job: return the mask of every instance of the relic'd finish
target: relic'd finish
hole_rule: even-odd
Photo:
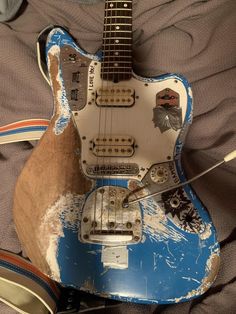
[[[67,286],[72,286],[85,291],[114,299],[145,303],[174,303],[188,300],[204,293],[214,281],[219,265],[219,248],[214,227],[206,210],[189,185],[162,194],[124,208],[123,201],[130,192],[134,191],[133,198],[163,190],[185,180],[180,158],[187,128],[192,119],[192,96],[189,84],[182,76],[171,74],[150,78],[141,77],[132,72],[132,1],[111,1],[105,1],[105,14],[103,50],[95,55],[88,54],[79,47],[64,29],[56,27],[49,33],[46,48],[47,61],[54,101],[55,112],[50,125],[26,164],[17,182],[14,205],[14,215],[17,232],[28,256],[39,269],[55,280]]]

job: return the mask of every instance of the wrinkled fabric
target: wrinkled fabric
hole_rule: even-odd
[[[144,76],[155,76],[160,74],[174,72],[184,75],[192,85],[194,101],[193,123],[188,132],[183,154],[183,161],[187,176],[190,177],[211,166],[236,147],[236,8],[236,0],[214,0],[210,1],[190,0],[158,0],[140,1],[134,0],[134,31],[136,35],[133,64],[135,72]],[[53,101],[50,88],[42,77],[37,66],[35,45],[38,33],[49,24],[55,24],[65,26],[84,50],[94,54],[101,46],[102,40],[104,3],[100,2],[91,6],[79,5],[77,1],[61,0],[29,0],[20,16],[8,23],[0,25],[0,111],[0,125],[23,119],[36,118],[50,118],[53,111]],[[117,309],[112,309],[113,313],[197,313],[236,313],[236,284],[235,280],[236,270],[236,230],[235,226],[236,198],[236,161],[232,161],[193,183],[193,187],[203,203],[208,209],[216,228],[221,247],[221,265],[217,280],[205,295],[195,300],[177,305],[155,306],[133,306],[129,304],[123,304]],[[12,208],[14,184],[33,148],[33,143],[26,142],[0,146],[0,219],[1,223],[0,236],[0,247],[17,252],[21,250],[12,221]],[[0,313],[8,313],[3,304]]]
[[[21,5],[23,1],[24,0],[1,0],[0,3],[0,22],[5,22],[11,19],[15,16]]]

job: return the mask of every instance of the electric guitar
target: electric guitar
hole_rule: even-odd
[[[48,34],[46,46],[47,63],[54,100],[55,109],[54,116],[49,127],[27,163],[18,181],[14,208],[15,222],[18,234],[30,259],[47,275],[66,286],[71,286],[98,295],[120,300],[144,303],[175,303],[189,300],[202,294],[211,286],[217,274],[219,265],[219,248],[214,227],[206,210],[190,186],[174,187],[186,180],[181,163],[181,152],[188,127],[192,119],[192,95],[190,86],[185,78],[174,73],[150,78],[142,77],[132,71],[132,1],[122,1],[106,0],[102,50],[93,55],[83,51],[63,28],[55,27]],[[28,235],[24,229],[29,228]]]

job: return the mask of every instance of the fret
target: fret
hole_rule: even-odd
[[[128,11],[126,12],[131,11],[132,11],[132,9],[126,8],[107,8],[109,9],[105,9],[105,11]]]
[[[114,49],[114,46],[119,46],[117,47],[122,46],[127,46],[127,50],[131,48],[130,47],[133,45],[131,44],[113,44],[111,45],[107,44],[106,47],[107,51],[108,50],[110,49],[108,48],[113,46]]]
[[[105,19],[123,19],[121,20],[126,19],[132,19],[132,16],[105,16]]]
[[[118,35],[119,37],[120,34],[118,33],[132,33],[132,31],[126,30],[119,30],[115,31],[111,30],[113,31],[109,30],[111,31],[105,31],[102,33],[114,33]]]
[[[113,63],[113,65],[118,64],[118,66],[121,65],[123,66],[124,64],[127,65],[129,64],[132,65],[132,60],[131,58],[115,59],[112,60],[108,58],[102,60],[102,63],[105,67],[108,63],[108,65],[112,65]]]
[[[116,22],[118,23],[110,23],[106,25],[111,26],[118,26],[116,25],[123,26],[131,26],[132,28],[132,24],[122,23]]]
[[[107,53],[112,52],[124,52],[128,53],[126,52],[132,53],[132,51],[131,51],[129,46],[128,49],[121,49],[123,50],[119,49],[110,49],[108,46],[107,49]]]
[[[116,24],[104,26],[104,33],[115,32],[116,34],[120,32],[120,33],[124,33],[127,32],[127,33],[130,37],[130,33],[132,33],[132,26],[123,24],[124,25],[120,25],[119,23]]]
[[[104,74],[114,75],[117,74],[128,74],[132,73],[131,69],[130,71],[125,71],[124,68],[122,68],[120,69],[124,71],[120,71],[114,72],[116,71],[113,72],[109,71],[109,70],[108,68],[108,72],[107,72],[103,70],[101,71],[103,75]],[[116,69],[115,67],[114,69]]]
[[[119,56],[121,55],[116,56],[112,55],[113,56],[106,56],[104,59],[103,57],[103,61],[112,62],[119,62],[120,57],[121,59],[121,61],[127,58],[128,60],[132,58],[132,56]]]
[[[131,61],[132,63],[132,55],[125,55],[121,56],[121,55],[116,56],[113,54],[114,55],[110,55],[102,58],[104,59],[101,60],[106,61],[110,61],[108,62],[112,61],[116,62],[120,60],[122,61],[123,60]]]
[[[125,68],[121,68],[123,71],[119,71],[115,72],[116,71],[112,72],[108,71],[109,72],[103,71],[102,70],[102,74],[107,74],[111,75],[120,74],[128,74],[132,73],[131,69],[130,71],[124,71],[124,69]]]
[[[128,0],[126,1],[122,0],[124,1],[118,0],[108,0],[105,2],[110,3],[114,3],[118,2],[122,3],[126,2],[124,3],[131,3],[133,2]]]
[[[111,39],[118,40],[122,39],[123,40],[124,39],[129,40],[133,38],[129,37],[106,37],[103,39]]]
[[[103,65],[104,70],[106,68],[114,68],[119,69],[117,68],[121,68],[123,67],[119,65],[121,64],[122,65],[126,65],[124,64],[129,65],[127,64],[132,65],[132,62],[130,61],[117,61],[117,64],[115,61],[115,63],[111,61],[112,62],[104,61],[106,62],[102,62],[104,66]],[[104,65],[107,64],[108,64],[108,66]]]
[[[116,16],[121,16],[126,17],[130,16],[131,18],[132,14],[132,10],[129,10],[129,11],[126,9],[116,9],[112,10],[108,9],[106,12],[106,17],[109,17],[116,18]]]

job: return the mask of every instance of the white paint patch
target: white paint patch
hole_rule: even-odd
[[[200,232],[199,236],[201,240],[205,240],[209,238],[210,237],[212,233],[211,228],[211,224],[209,224],[211,223],[207,224],[205,229],[201,234]]]
[[[128,267],[128,250],[126,246],[109,247],[103,246],[102,251],[101,260],[103,264],[104,267],[107,267],[115,269],[127,269]]]
[[[70,192],[65,195],[61,195],[55,203],[55,204],[47,208],[45,214],[42,218],[39,226],[38,235],[38,242],[40,246],[42,255],[44,255],[49,266],[51,271],[51,277],[56,281],[60,282],[60,271],[58,263],[58,246],[60,238],[64,237],[64,233],[63,230],[64,228],[72,230],[74,232],[78,232],[78,223],[80,215],[81,208],[84,202],[84,196],[72,194]]]
[[[58,112],[59,116],[57,120],[55,121],[55,125],[53,130],[55,134],[55,135],[59,135],[63,133],[65,129],[68,125],[71,118],[71,112],[67,98],[65,88],[63,82],[62,75],[60,67],[58,69],[58,73],[56,79],[57,83],[60,85],[60,89],[56,91],[53,92],[57,92],[56,93],[54,101],[58,106]],[[59,58],[60,56],[60,47],[57,45],[53,45],[50,49],[48,53],[49,54],[51,54],[58,59],[58,64],[60,64]],[[48,58],[48,67],[50,70],[50,58]],[[52,77],[50,77],[50,78],[52,82]]]
[[[52,38],[56,33],[58,37],[58,33],[62,34],[63,35],[66,33],[60,28],[56,28],[52,30],[49,34],[47,40],[48,44],[49,42],[53,42],[52,39]]]
[[[168,220],[165,215],[163,211],[154,200],[150,199],[149,200],[143,201],[142,200],[143,212],[143,231],[149,236],[151,240],[158,241],[165,241],[169,239],[171,239],[176,242],[183,241],[181,240],[185,240],[187,241],[183,234],[177,231],[174,227],[170,226],[168,226]]]
[[[188,90],[188,94],[191,100],[193,98],[192,91],[191,87],[189,85]]]
[[[159,256],[159,254],[155,252],[153,252],[153,270],[156,271],[157,269],[157,260]]]

